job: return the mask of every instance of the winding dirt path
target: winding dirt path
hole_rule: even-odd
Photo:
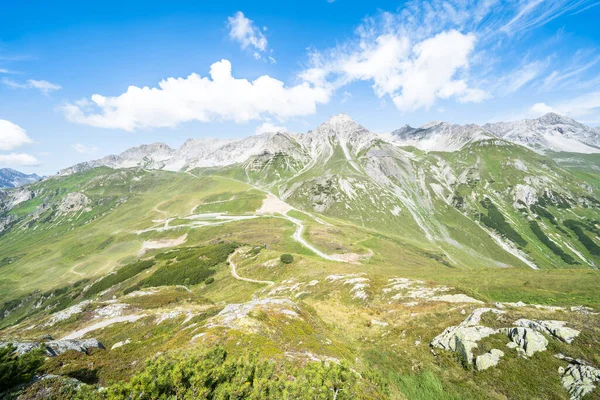
[[[236,250],[228,257],[228,261],[230,265],[231,269],[231,273],[234,278],[238,280],[254,283],[262,284],[266,284],[270,286],[274,285],[276,283],[272,281],[260,280],[242,277],[238,275],[235,263],[233,261],[233,257],[240,252],[238,251],[240,250]]]

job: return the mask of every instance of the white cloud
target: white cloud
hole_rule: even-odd
[[[20,153],[12,153],[8,154],[0,154],[0,165],[17,166],[35,166],[40,165],[40,162],[34,157],[28,154]]]
[[[25,144],[31,143],[33,141],[27,135],[25,130],[19,126],[9,121],[5,120],[0,120],[0,150],[12,150],[16,148]]]
[[[439,99],[453,99],[461,103],[482,101],[493,96],[514,93],[540,80],[548,64],[548,54],[538,60],[534,59],[524,62],[513,54],[517,46],[520,34],[542,26],[568,11],[574,12],[584,7],[587,0],[557,0],[553,1],[531,0],[504,2],[497,0],[467,1],[459,0],[415,0],[406,2],[397,12],[381,12],[374,17],[365,19],[357,29],[354,37],[331,49],[310,51],[308,66],[299,74],[300,78],[320,86],[337,89],[356,81],[370,82],[377,97],[392,99],[397,108],[403,111],[431,108]],[[547,44],[541,43],[539,47],[548,52]],[[533,46],[528,44],[534,55]]]
[[[540,116],[551,112],[555,112],[554,108],[544,103],[535,103],[531,108],[532,112]]]
[[[99,150],[96,146],[87,146],[80,144],[74,144],[70,146],[77,152],[83,154],[87,154],[94,153]]]
[[[192,121],[208,122],[215,121],[233,121],[240,123],[272,117],[278,120],[284,120],[291,117],[315,114],[317,104],[327,103],[330,99],[331,91],[323,87],[316,87],[306,82],[293,86],[286,86],[283,82],[266,75],[260,77],[253,81],[233,77],[231,73],[231,63],[227,60],[222,60],[213,64],[210,69],[210,78],[192,74],[185,78],[170,78],[160,81],[157,88],[130,86],[127,91],[119,96],[111,97],[95,94],[91,96],[91,101],[86,99],[62,107],[68,120],[97,127],[123,129],[131,132],[140,129],[163,127],[174,127],[183,122]]]
[[[301,73],[300,77],[319,86],[331,85],[336,88],[355,81],[372,81],[375,94],[379,97],[390,96],[398,109],[404,111],[412,111],[422,108],[430,108],[438,98],[446,99],[454,97],[463,102],[478,102],[487,97],[487,93],[480,89],[470,87],[465,79],[457,79],[458,72],[466,72],[469,65],[469,58],[475,46],[475,36],[471,34],[464,34],[454,30],[445,31],[424,40],[414,42],[407,34],[391,34],[373,35],[371,30],[363,28],[360,34],[360,42],[339,47],[327,53],[314,52],[311,56],[312,66]]]
[[[349,91],[344,91],[342,96],[343,96],[341,101],[339,102],[342,104],[346,103],[348,101],[353,98],[353,97],[352,93],[348,92]]]
[[[5,85],[13,88],[32,89],[36,89],[46,95],[53,91],[62,89],[61,85],[54,84],[44,80],[37,80],[29,79],[23,84],[7,79],[3,79],[2,81]]]
[[[587,93],[567,100],[560,101],[553,105],[549,105],[545,103],[536,103],[531,108],[531,112],[537,116],[550,112],[554,112],[572,117],[588,123],[596,123],[600,122],[600,91]]]
[[[501,90],[506,94],[514,93],[538,77],[542,73],[546,66],[542,61],[535,61],[519,67],[517,70],[510,74],[502,81],[500,90]]]
[[[258,135],[264,133],[266,133],[287,132],[287,128],[283,126],[276,126],[273,124],[269,122],[264,122],[256,128],[255,133],[256,134]]]
[[[247,47],[251,47],[255,50],[253,54],[255,58],[261,58],[260,52],[266,52],[268,42],[266,38],[259,28],[255,26],[253,21],[245,17],[241,11],[239,11],[232,16],[228,18],[228,25],[230,29],[229,35],[232,40],[238,41],[241,45],[242,49],[246,49]]]

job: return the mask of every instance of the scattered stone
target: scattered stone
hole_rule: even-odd
[[[111,350],[113,350],[117,348],[121,347],[127,344],[131,343],[131,340],[129,339],[124,340],[126,341],[121,341],[114,344],[111,348]]]
[[[372,326],[373,325],[384,327],[387,327],[389,324],[386,322],[373,319],[370,321]]]
[[[500,362],[500,358],[504,356],[504,352],[500,350],[496,349],[492,349],[488,353],[481,355],[476,358],[475,364],[477,371],[482,371],[495,366]]]
[[[574,312],[578,312],[583,314],[594,315],[598,315],[599,313],[594,312],[594,309],[590,307],[582,306],[574,306],[570,308],[570,311]]]
[[[91,303],[88,299],[79,303],[64,310],[55,313],[51,316],[49,321],[44,326],[52,326],[58,322],[69,319],[72,316],[81,313],[85,308],[85,307]]]
[[[229,304],[217,315],[211,318],[206,325],[207,328],[220,327],[232,328],[249,331],[256,331],[260,322],[254,318],[250,318],[249,314],[254,311],[258,310],[266,312],[272,312],[287,316],[291,318],[299,318],[299,314],[297,313],[298,307],[296,303],[286,298],[266,298],[262,299],[254,299],[242,304]]]

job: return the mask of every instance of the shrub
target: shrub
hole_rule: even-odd
[[[600,256],[600,248],[590,237],[586,235],[582,228],[582,225],[578,222],[574,220],[565,220],[564,225],[575,233],[582,245],[584,245],[587,249],[592,255]]]
[[[212,277],[208,278],[203,282],[207,285],[212,284],[214,282],[214,278]]]
[[[39,349],[30,352],[19,356],[15,353],[16,347],[10,344],[0,348],[0,393],[17,385],[29,382],[44,362],[43,350]]]
[[[86,398],[129,399],[168,399],[173,398],[190,399],[194,398],[209,399],[303,399],[384,399],[384,393],[370,378],[362,377],[343,363],[309,363],[303,366],[298,366],[262,360],[254,353],[247,353],[238,357],[233,357],[219,345],[202,353],[171,357],[162,357],[150,362],[127,383],[120,382],[109,386],[101,392],[84,393]]]
[[[228,257],[235,249],[238,245],[235,243],[222,243],[218,244],[201,247],[191,247],[169,252],[167,257],[163,255],[156,258],[171,259],[175,261],[174,263],[160,267],[150,277],[146,278],[140,282],[140,286],[144,287],[153,286],[165,286],[181,284],[194,285],[201,283],[215,273],[213,267],[226,261]]]
[[[524,247],[527,245],[527,241],[517,232],[511,226],[505,219],[503,215],[488,197],[479,203],[488,211],[488,215],[480,214],[478,215],[479,219],[488,227],[495,230],[503,236],[514,242],[520,247]]]
[[[101,280],[91,286],[88,290],[86,294],[88,297],[101,292],[114,286],[128,279],[133,277],[142,271],[151,267],[156,263],[152,260],[145,260],[132,263],[125,266],[120,269],[114,274],[108,275]]]
[[[287,253],[286,254],[282,254],[280,257],[280,261],[285,264],[290,264],[294,262],[294,259],[292,255]]]
[[[542,230],[539,226],[536,221],[530,221],[529,224],[531,229],[538,239],[548,247],[553,253],[561,258],[565,263],[573,265],[574,264],[578,264],[570,255],[566,253],[551,240],[547,236]]]

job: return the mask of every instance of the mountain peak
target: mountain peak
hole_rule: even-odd
[[[564,115],[553,112],[552,112],[545,114],[537,119],[540,123],[552,124],[563,123],[576,123],[576,121],[569,117]]]

